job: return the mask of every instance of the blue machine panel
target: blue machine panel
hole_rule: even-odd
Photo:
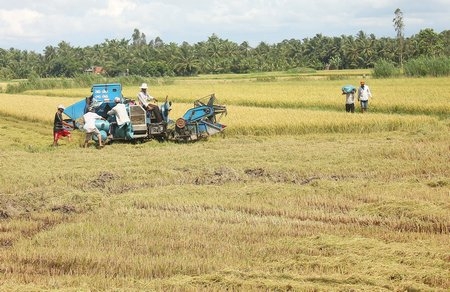
[[[113,102],[115,97],[122,97],[122,88],[120,83],[112,83],[108,84],[93,84],[92,89],[93,99],[98,102],[104,102],[108,103]]]
[[[114,100],[117,97],[123,98],[122,95],[122,87],[120,83],[112,83],[108,84],[94,84],[91,89],[92,96],[84,99],[70,106],[65,109],[64,113],[68,116],[73,120],[79,119],[87,112],[88,108],[88,101],[90,106],[96,107],[96,113],[104,117],[108,116],[106,115],[107,111],[111,109],[115,105]]]
[[[84,100],[81,100],[72,105],[68,106],[64,111],[65,114],[73,120],[76,120],[80,118],[84,115],[86,106],[86,99],[82,99]]]

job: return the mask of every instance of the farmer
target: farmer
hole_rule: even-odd
[[[162,116],[162,115],[158,106],[151,102],[157,102],[156,98],[155,98],[147,93],[148,86],[146,83],[142,83],[140,87],[140,91],[137,96],[140,104],[144,109],[146,109],[149,114],[153,112],[156,119],[158,123],[163,121]]]
[[[354,113],[355,107],[354,103],[355,99],[356,88],[350,85],[347,85],[342,88],[342,95],[346,95],[346,99],[345,108],[346,112],[349,112]]]
[[[58,141],[60,137],[68,137],[69,143],[71,140],[71,133],[64,126],[68,127],[73,128],[73,126],[63,120],[62,114],[66,108],[61,104],[57,106],[57,110],[55,114],[54,120],[53,135],[53,146],[58,146]]]
[[[358,90],[358,101],[360,101],[361,108],[361,112],[363,113],[367,111],[369,98],[372,98],[372,95],[370,90],[368,86],[366,84],[365,86],[365,81],[362,80],[360,83],[360,86]]]
[[[104,145],[102,139],[101,134],[99,130],[96,126],[95,124],[96,120],[100,119],[105,120],[105,118],[101,117],[101,116],[94,112],[94,108],[90,107],[88,112],[87,113],[83,115],[84,124],[83,128],[86,132],[84,147],[85,149],[88,145],[88,143],[92,138],[93,134],[97,135],[98,139],[99,146],[101,149]]]
[[[126,107],[121,101],[120,97],[117,97],[114,99],[115,105],[109,112],[108,110],[107,114],[111,116],[115,115],[116,119],[116,123],[117,127],[121,128],[123,126],[128,127],[130,123],[130,120]],[[114,133],[113,127],[111,127],[110,139],[111,137],[112,139],[112,133]]]

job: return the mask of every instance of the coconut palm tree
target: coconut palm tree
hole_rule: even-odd
[[[187,76],[197,75],[200,65],[200,61],[196,55],[194,47],[190,46],[187,42],[183,42],[181,46],[177,49],[171,62],[173,65],[174,71],[176,75]]]

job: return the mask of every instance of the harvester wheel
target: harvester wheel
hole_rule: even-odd
[[[181,129],[185,127],[186,125],[186,121],[182,118],[178,118],[176,121],[176,126]]]

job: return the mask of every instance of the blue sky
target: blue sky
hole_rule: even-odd
[[[237,43],[248,41],[252,47],[263,41],[270,44],[280,42],[285,39],[299,39],[310,38],[320,33],[325,36],[355,35],[360,31],[380,37],[396,37],[392,20],[396,9],[401,8],[405,26],[404,32],[407,37],[418,33],[421,29],[430,28],[439,33],[450,28],[450,0],[367,0],[363,1],[349,0],[161,0],[17,0],[8,1],[3,0],[0,9],[0,48],[6,49],[13,48],[41,53],[48,45],[57,46],[59,42],[65,41],[74,46],[84,47],[102,43],[107,39],[130,39],[135,28],[146,35],[147,41],[159,37],[166,43],[174,42],[180,44],[185,41],[191,44],[206,40],[213,34]]]

